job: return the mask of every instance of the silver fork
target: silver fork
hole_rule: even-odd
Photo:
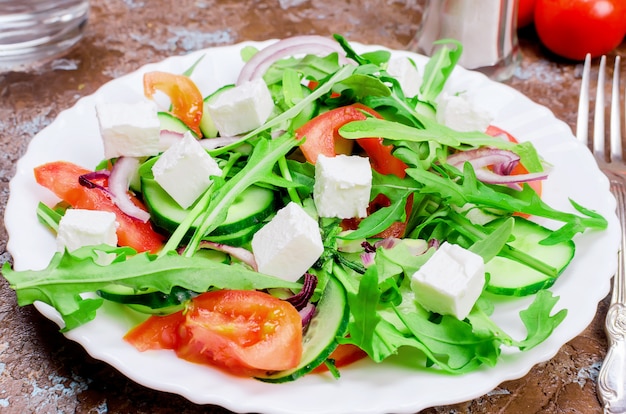
[[[626,168],[622,156],[621,118],[619,86],[620,57],[616,56],[611,96],[610,135],[609,139],[610,147],[607,155],[605,152],[604,93],[606,58],[604,55],[600,61],[594,114],[593,141],[592,146],[594,155],[601,169],[610,180],[610,188],[617,201],[617,215],[622,226],[621,245],[618,254],[618,268],[613,280],[613,288],[610,305],[605,322],[605,327],[609,348],[598,377],[597,384],[598,395],[606,414],[626,413],[626,270],[624,250],[626,246]],[[589,86],[590,58],[588,54],[584,65],[577,124],[577,138],[588,146]]]

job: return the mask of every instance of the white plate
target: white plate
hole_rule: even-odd
[[[79,343],[94,357],[110,364],[135,381],[151,388],[180,394],[198,404],[216,404],[237,412],[291,413],[413,413],[428,407],[470,400],[488,392],[504,381],[524,376],[533,365],[551,358],[561,346],[581,332],[592,321],[598,302],[609,292],[610,278],[615,271],[618,240],[618,222],[614,213],[615,201],[608,190],[608,182],[598,169],[590,153],[575,140],[568,126],[555,118],[549,110],[534,103],[510,87],[490,81],[482,75],[457,68],[447,88],[449,92],[464,91],[494,115],[494,124],[508,130],[521,140],[532,140],[542,156],[555,167],[544,187],[544,199],[556,208],[573,211],[567,197],[603,214],[609,220],[609,230],[602,232],[589,232],[577,238],[577,253],[569,269],[561,276],[552,289],[560,298],[556,308],[568,308],[568,316],[547,341],[525,353],[505,349],[499,365],[462,376],[452,376],[410,367],[409,354],[393,358],[381,364],[362,361],[342,370],[342,379],[336,380],[327,375],[311,375],[290,384],[272,385],[249,379],[233,378],[209,367],[192,364],[176,358],[171,351],[139,352],[122,340],[122,335],[139,320],[136,315],[110,304],[100,309],[95,320],[68,333],[67,337]],[[7,248],[13,257],[15,269],[41,269],[47,265],[55,249],[54,236],[37,221],[35,210],[39,201],[50,203],[57,201],[52,194],[35,183],[32,168],[47,161],[68,160],[92,169],[103,156],[94,108],[96,102],[132,102],[143,98],[142,74],[153,69],[180,73],[192,65],[200,56],[206,55],[192,76],[204,94],[235,80],[241,64],[239,50],[246,45],[261,47],[269,43],[242,44],[206,50],[148,65],[135,72],[107,83],[94,94],[78,101],[74,107],[61,113],[55,121],[33,138],[26,154],[17,164],[17,172],[10,184],[10,196],[6,209],[5,222],[10,237]],[[529,298],[513,302],[504,302],[497,304],[496,321],[515,337],[523,338],[525,332],[516,314],[529,304]],[[38,304],[38,309],[53,321],[59,316],[51,308]],[[393,52],[397,55],[409,55],[422,67],[426,58],[406,52]],[[373,50],[381,47],[356,45],[358,51]]]

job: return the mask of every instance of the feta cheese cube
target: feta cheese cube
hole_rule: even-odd
[[[80,209],[68,209],[65,214],[60,220],[56,239],[58,252],[66,249],[71,252],[85,246],[94,246],[102,244],[107,244],[112,246],[116,246],[118,241],[116,233],[118,225],[115,214],[111,212]],[[97,252],[100,253],[97,262],[104,265],[109,263],[113,259],[115,255],[108,255],[102,252]]]
[[[317,222],[298,204],[292,202],[278,211],[274,218],[254,234],[251,244],[259,272],[275,276],[290,281],[296,281],[316,262],[323,252],[323,245],[319,228]]]
[[[273,110],[274,104],[271,94],[265,82],[260,78],[242,84],[221,93],[206,107],[209,114],[221,136],[232,136],[250,131],[262,125],[269,117]]]
[[[454,130],[461,132],[467,132],[476,131],[485,132],[492,121],[492,117],[488,112],[483,109],[478,107],[468,100],[466,96],[462,95],[452,95],[442,94],[437,103],[437,109],[436,118],[439,123],[445,125]]]
[[[412,62],[406,57],[391,58],[387,68],[387,72],[398,80],[406,97],[413,97],[418,94],[422,83],[422,77]]]
[[[366,217],[372,183],[372,172],[368,158],[354,156],[338,155],[334,157],[327,157],[321,154],[317,158],[315,169],[314,200],[319,216],[324,217],[336,217],[341,218]]]
[[[189,208],[212,182],[211,175],[220,176],[222,171],[215,160],[209,155],[191,133],[187,131],[181,140],[166,150],[153,165],[152,170],[155,181],[183,208]]]
[[[105,158],[109,159],[121,156],[131,156],[138,157],[155,155],[159,153],[160,127],[156,105],[150,101],[144,101],[131,104],[127,103],[96,103],[96,112],[104,147]]]
[[[411,285],[416,301],[426,309],[441,314],[452,315],[461,320],[467,316],[481,293],[485,282],[484,262],[482,257],[459,246],[444,242],[427,262],[412,276]]]

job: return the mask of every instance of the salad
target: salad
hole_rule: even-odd
[[[147,97],[163,90],[171,99],[161,110],[158,153],[151,157],[117,154],[88,170],[62,161],[43,165],[34,171],[39,183],[53,190],[64,202],[53,209],[41,204],[38,216],[56,232],[68,208],[114,212],[118,246],[103,244],[58,252],[45,271],[14,271],[7,264],[2,272],[16,291],[20,305],[41,301],[56,307],[69,330],[92,320],[104,300],[126,303],[136,311],[154,314],[126,337],[140,349],[169,348],[185,359],[216,365],[228,371],[273,382],[291,381],[323,366],[339,376],[338,366],[365,355],[379,363],[403,348],[415,348],[424,355],[424,367],[460,374],[497,361],[503,346],[528,350],[547,338],[565,316],[565,310],[550,315],[557,299],[547,290],[574,255],[573,237],[582,231],[607,227],[604,218],[574,203],[579,214],[556,211],[541,201],[537,181],[546,177],[546,167],[528,142],[519,144],[492,125],[484,131],[458,131],[439,123],[441,91],[461,52],[460,45],[440,48],[426,66],[418,95],[405,97],[404,86],[386,70],[392,65],[387,51],[359,55],[338,35],[334,44],[316,39],[286,40],[262,51],[243,50],[247,63],[235,88],[227,86],[203,98],[185,74],[149,73],[144,79]],[[480,294],[466,316],[419,301],[413,277],[447,244],[460,247],[463,256],[480,257],[484,265]],[[299,224],[308,217],[316,222],[323,249],[296,280],[260,272],[254,238],[288,207]],[[347,217],[321,217],[315,192],[318,168],[339,153],[369,160],[372,169],[366,213]],[[201,143],[217,166],[206,189],[185,209],[166,192],[153,167],[169,149],[182,142]],[[272,98],[271,113],[257,127],[229,135],[209,116],[221,96],[261,77]],[[529,334],[524,340],[515,340],[490,320],[493,295],[536,295],[530,307],[519,315]],[[562,222],[555,231],[523,218],[530,215]],[[307,247],[279,263],[288,265],[312,250]],[[287,238],[292,227],[279,227],[278,233]],[[289,56],[311,50],[303,59]],[[460,296],[453,296],[448,303],[459,304]]]

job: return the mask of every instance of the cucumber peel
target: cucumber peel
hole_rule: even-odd
[[[299,365],[292,369],[271,373],[266,376],[256,378],[261,381],[273,383],[281,383],[293,381],[312,371],[325,362],[338,345],[336,337],[343,337],[347,329],[349,318],[349,311],[345,289],[336,279],[330,277],[323,294],[317,305],[316,313],[311,320],[303,337],[303,354]]]

